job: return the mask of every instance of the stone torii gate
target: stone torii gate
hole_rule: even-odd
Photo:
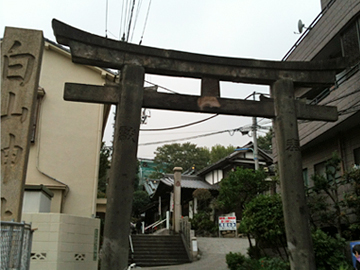
[[[318,85],[330,85],[334,82],[336,71],[344,69],[346,65],[344,58],[321,62],[286,62],[220,57],[197,54],[140,46],[99,37],[72,27],[54,19],[52,23],[55,35],[59,43],[70,47],[73,62],[77,63],[121,70],[121,80],[119,84],[100,86],[65,83],[64,100],[85,102],[117,104],[112,163],[107,195],[107,211],[103,247],[102,270],[115,269],[123,269],[127,266],[128,256],[128,240],[133,188],[133,180],[135,176],[137,149],[141,107],[160,109],[272,118],[274,122],[275,134],[278,149],[280,175],[287,241],[290,255],[291,269],[315,270],[315,264],[302,175],[302,165],[297,124],[297,119],[325,121],[336,121],[338,116],[336,107],[307,105],[294,99],[294,87],[310,87]],[[143,89],[144,73],[172,76],[188,77],[201,79],[201,96],[165,94]],[[219,81],[226,81],[270,85],[272,98],[258,101],[227,99],[220,97]]]

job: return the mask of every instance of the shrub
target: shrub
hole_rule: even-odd
[[[261,269],[268,270],[290,270],[290,263],[287,261],[285,261],[277,257],[269,258],[271,257],[266,257],[259,260],[261,265]]]
[[[210,220],[210,214],[205,212],[201,212],[199,213],[194,215],[193,219],[190,220],[192,229],[194,229],[196,233],[197,236],[207,236],[214,235],[216,234],[218,229],[217,225],[215,225],[213,221]]]
[[[237,270],[241,268],[238,268],[242,266],[246,259],[245,256],[240,253],[235,253],[229,252],[231,253],[226,254],[226,262],[230,270]]]
[[[251,246],[246,250],[248,250],[247,253],[248,254],[250,258],[255,259],[260,259],[262,257],[261,253],[261,249],[257,246]]]
[[[336,269],[336,270],[343,266],[343,269],[346,265],[346,257],[344,252],[346,244],[345,239],[341,238],[337,236],[336,238],[331,237],[324,232],[320,230],[316,230],[312,235],[315,257],[316,265],[318,270]]]
[[[264,255],[266,255],[265,250],[267,248],[271,248],[280,256],[287,256],[285,248],[286,244],[285,228],[282,207],[281,199],[279,195],[274,195],[270,196],[266,195],[259,195],[246,205],[243,215],[243,218],[240,226],[240,230],[254,236],[257,245],[261,250]]]
[[[290,269],[289,262],[283,260],[279,258],[273,258],[265,257],[258,260],[245,257],[245,256],[240,253],[234,253],[230,252],[230,253],[226,255],[226,261],[230,270],[288,270]]]

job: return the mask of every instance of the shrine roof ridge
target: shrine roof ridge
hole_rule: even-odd
[[[199,62],[205,64],[211,64],[231,66],[267,69],[276,69],[302,71],[338,71],[344,69],[347,65],[347,60],[344,58],[338,58],[330,60],[320,61],[284,61],[262,60],[243,58],[239,58],[225,57],[201,54],[172,50],[163,49],[152,47],[137,45],[110,39],[89,33],[73,27],[55,19],[53,19],[52,24],[57,41],[61,44],[72,47],[72,41],[93,46],[99,46],[99,47],[141,55],[153,56],[159,58],[178,60],[193,62]]]

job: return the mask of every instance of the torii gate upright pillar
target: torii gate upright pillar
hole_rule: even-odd
[[[128,262],[129,247],[128,245],[130,229],[130,217],[131,217],[134,183],[136,172],[138,139],[143,98],[144,69],[140,66],[127,65],[122,69],[121,88],[121,100],[117,105],[115,128],[111,169],[109,184],[107,188],[107,204],[101,265],[101,270],[118,269],[126,269]]]
[[[308,208],[306,202],[304,186],[302,175],[302,162],[299,140],[297,119],[295,105],[294,90],[293,81],[282,79],[275,82],[271,88],[271,93],[274,99],[275,116],[274,121],[274,125],[277,149],[280,181],[281,187],[287,243],[290,256],[289,257],[292,270],[316,270],[314,254],[310,252],[313,250],[310,228]]]

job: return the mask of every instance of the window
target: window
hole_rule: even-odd
[[[336,168],[332,166],[327,164],[327,160],[323,162],[319,163],[314,166],[314,170],[315,174],[322,176],[323,176],[330,181],[336,180],[341,177],[341,172],[339,168]],[[333,176],[333,174],[335,176],[335,180]]]
[[[354,166],[355,164],[358,168],[360,165],[360,147],[358,148],[357,148],[353,150],[354,156]]]
[[[305,187],[308,187],[309,185],[308,173],[308,169],[306,168],[304,169],[303,170],[303,179]]]
[[[315,175],[316,174],[322,176],[326,176],[326,165],[325,167],[326,162],[325,161],[320,163],[319,163],[314,166]]]
[[[360,58],[360,44],[359,40],[360,36],[360,18],[359,18],[347,28],[344,30],[341,36],[342,54],[350,59],[350,64],[353,65],[358,63],[358,59]]]

